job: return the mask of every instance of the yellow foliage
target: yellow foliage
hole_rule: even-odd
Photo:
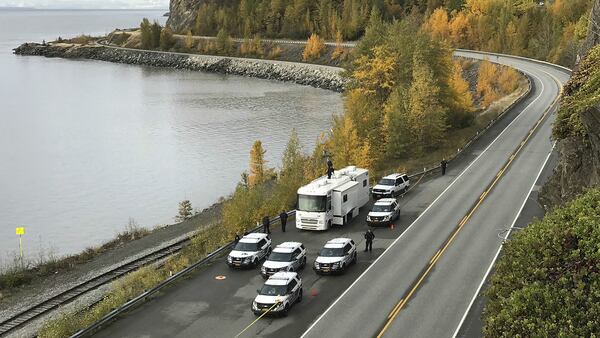
[[[240,49],[240,54],[243,56],[249,56],[262,57],[264,54],[264,50],[262,45],[262,41],[259,36],[255,36],[252,40],[245,39],[243,43],[241,44]]]
[[[502,67],[499,74],[498,79],[498,84],[502,95],[507,95],[511,93],[518,88],[519,77],[520,77],[518,72],[512,68],[506,67]]]
[[[447,41],[450,35],[450,31],[448,15],[447,11],[443,8],[437,8],[431,15],[424,24],[425,30],[429,32],[434,39],[442,41]]]
[[[278,59],[281,55],[283,51],[281,47],[280,46],[276,46],[270,49],[268,57],[270,59]]]
[[[250,174],[248,178],[249,184],[251,186],[255,186],[262,183],[266,181],[267,172],[266,163],[264,156],[266,152],[262,146],[262,141],[258,140],[254,142],[254,143],[250,152]]]
[[[477,84],[477,91],[482,100],[482,104],[486,107],[499,98],[500,96],[496,87],[496,81],[498,74],[498,67],[494,64],[486,60],[481,62],[479,70],[479,74]]]
[[[191,50],[193,48],[194,44],[194,41],[191,30],[190,32],[189,30],[186,35],[185,42],[185,46],[187,50]]]
[[[360,143],[356,129],[351,118],[346,116],[342,117],[334,117],[334,124],[330,141],[330,148],[333,153],[333,162],[339,167],[343,167],[349,165],[354,164],[360,147]]]
[[[449,81],[450,87],[454,91],[455,95],[456,105],[460,110],[467,112],[473,111],[473,98],[471,93],[469,89],[469,84],[462,75],[462,67],[459,61],[455,61],[452,75]]]
[[[336,36],[336,46],[334,51],[332,54],[331,59],[334,60],[339,58],[343,55],[345,51],[342,45],[343,39],[342,40],[342,35],[340,31],[337,31]]]
[[[461,47],[467,47],[467,42],[469,26],[469,21],[467,15],[463,12],[459,12],[452,18],[449,24],[449,31],[450,39],[454,46]]]
[[[395,85],[395,80],[394,73],[396,69],[396,58],[385,50],[383,46],[373,47],[373,56],[371,57],[365,55],[355,60],[355,69],[352,74],[352,78],[360,85],[359,90],[367,92],[376,93],[381,95],[385,95],[391,91]]]
[[[325,43],[324,39],[320,38],[317,34],[313,33],[309,38],[305,47],[303,54],[303,61],[309,61],[314,60],[320,58],[325,49]]]

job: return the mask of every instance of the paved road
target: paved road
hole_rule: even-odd
[[[568,73],[554,67],[511,57],[491,56],[490,61],[510,65],[528,74],[535,80],[534,99],[503,133],[463,171],[443,194],[408,229],[353,286],[346,291],[305,333],[304,337],[369,337],[374,336],[397,337],[452,337],[502,242],[498,237],[499,229],[511,226],[552,150],[551,131],[552,116],[544,120],[491,191],[481,198],[488,184],[496,179],[497,175],[528,133],[559,94],[561,84],[568,80]],[[481,58],[480,53],[458,52],[461,56]],[[471,213],[474,203],[482,200],[475,212]],[[467,222],[462,218],[472,213]],[[459,224],[463,224],[460,231],[455,232]],[[350,307],[361,311],[347,311]]]
[[[344,292],[344,296],[325,314],[307,334],[311,336],[350,337],[367,337],[376,335],[384,324],[388,314],[446,238],[516,146],[524,134],[557,94],[558,88],[553,79],[543,75],[541,71],[527,62],[521,61],[536,78],[532,95],[508,114],[455,161],[451,162],[447,176],[429,179],[415,187],[401,202],[403,215],[394,230],[377,228],[373,254],[359,253],[359,263],[342,276],[319,277],[309,268],[302,272],[306,299],[293,309],[287,318],[263,318],[248,329],[243,336],[283,337],[299,337]],[[234,337],[256,318],[250,311],[250,304],[263,281],[257,270],[233,271],[228,269],[223,260],[218,260],[155,298],[97,334],[100,337]],[[444,309],[437,304],[448,304],[455,290],[429,296],[430,291],[423,288],[413,298],[394,325],[407,314],[411,316],[411,321],[407,322],[412,334],[431,337],[439,335],[439,330],[422,330],[437,327],[437,321],[444,319],[445,332],[451,335],[467,306]],[[364,209],[358,218],[345,228],[338,228],[325,232],[303,232],[292,228],[284,234],[278,231],[273,234],[275,244],[287,240],[302,241],[307,247],[311,264],[322,244],[332,237],[349,236],[363,245],[362,233],[366,230]],[[501,199],[499,206],[491,209],[496,221],[485,226],[494,229],[490,237],[495,237],[484,251],[497,247],[496,227],[502,217],[511,218],[517,212],[518,206],[511,210],[513,202]],[[453,264],[464,274],[452,279],[451,286],[456,286],[454,279],[468,277],[475,285],[480,283],[475,272],[463,272],[468,266],[480,266],[486,255],[471,252],[464,259],[467,264]],[[451,270],[448,276],[439,276],[437,267],[424,286],[435,284],[436,291],[445,290],[449,285],[438,286],[438,280],[444,284],[455,273]],[[472,229],[484,208],[482,207],[458,238],[470,246],[472,238],[463,239],[468,229]],[[542,161],[534,163],[545,151],[544,144],[540,144],[528,165],[540,166]],[[466,285],[460,298],[467,303],[475,293],[477,285],[471,290]],[[543,128],[532,139],[550,145],[547,135],[541,135],[548,127]],[[490,196],[485,205],[506,186],[507,173],[501,184]],[[517,165],[530,154],[518,156],[511,172],[518,172]],[[350,288],[351,284],[377,259],[376,264]],[[518,177],[514,188],[520,193],[524,185]],[[455,257],[448,251],[441,260]],[[389,332],[403,333],[394,326]],[[218,275],[227,276],[225,280],[215,280]],[[522,180],[526,182],[529,175],[520,175]],[[395,241],[394,245],[382,256],[383,252]],[[437,317],[435,323],[425,320]],[[558,74],[563,82],[567,76]],[[459,318],[454,322],[449,314]],[[420,308],[425,312],[412,312]],[[557,73],[551,66],[548,70]]]

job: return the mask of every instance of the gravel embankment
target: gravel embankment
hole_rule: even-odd
[[[30,55],[79,59],[88,59],[119,63],[141,65],[198,71],[204,71],[291,82],[339,92],[343,91],[346,81],[341,75],[343,69],[335,67],[281,61],[213,56],[168,52],[150,51],[98,45],[82,45],[59,43],[53,43],[44,45],[36,43],[26,43],[14,49],[14,53],[18,55]]]

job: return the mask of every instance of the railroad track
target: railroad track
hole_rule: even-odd
[[[61,306],[69,303],[86,293],[96,289],[142,267],[158,261],[180,251],[184,247],[190,242],[190,238],[188,237],[171,245],[150,253],[91,279],[81,283],[44,301],[24,310],[17,314],[7,319],[0,322],[0,336],[3,336],[42,315]]]

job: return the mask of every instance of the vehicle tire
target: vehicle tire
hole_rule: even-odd
[[[303,259],[303,261],[300,268],[302,270],[305,268],[307,260],[305,256]]]
[[[341,267],[340,272],[343,273],[346,271],[346,266],[344,262]]]
[[[303,289],[300,289],[300,292],[298,297],[297,300],[298,303],[302,302],[303,296]]]
[[[332,226],[332,221],[330,220],[328,220],[327,226],[329,230]]]
[[[282,310],[282,315],[283,317],[287,317],[290,309],[289,306],[290,305],[286,305],[283,311]]]
[[[256,267],[258,267],[259,263],[259,262],[258,258],[255,258],[253,262],[253,266]]]

